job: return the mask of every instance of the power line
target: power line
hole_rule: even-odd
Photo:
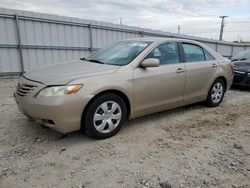
[[[190,32],[186,33],[182,33],[187,35],[202,34],[215,34],[218,32],[214,31],[211,31],[207,32],[194,32],[188,33]],[[239,31],[226,31],[226,33],[246,33],[250,31],[241,31],[237,30]]]
[[[250,21],[230,21],[225,23],[234,23],[238,24],[239,22],[239,24],[244,23],[250,23]]]

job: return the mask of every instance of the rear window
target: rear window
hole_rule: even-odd
[[[216,59],[210,54],[210,53],[205,50],[204,49],[206,60],[207,61],[211,61]]]
[[[191,44],[183,43],[183,47],[185,59],[186,62],[192,62],[201,61],[205,61],[205,57],[204,53],[203,48],[200,47],[200,46],[193,44]]]

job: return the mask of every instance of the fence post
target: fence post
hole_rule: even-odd
[[[92,29],[92,23],[90,23],[89,26],[90,40],[90,48],[89,49],[92,54],[93,51],[93,42]]]
[[[19,53],[20,61],[21,74],[25,73],[24,72],[24,66],[23,59],[22,46],[20,33],[19,20],[18,14],[15,14],[15,23],[16,27],[17,39],[17,44]]]
[[[216,47],[215,51],[218,52],[218,43],[216,41]]]
[[[139,31],[139,34],[142,36],[140,37],[144,37],[143,31]]]
[[[234,50],[234,45],[232,45],[231,52],[231,58],[233,56]]]

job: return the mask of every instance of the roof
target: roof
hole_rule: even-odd
[[[135,41],[144,41],[157,42],[172,41],[177,41],[188,42],[195,43],[201,45],[203,44],[199,42],[198,41],[186,39],[176,38],[171,38],[155,37],[141,37],[143,38],[138,38],[126,39],[124,40]]]

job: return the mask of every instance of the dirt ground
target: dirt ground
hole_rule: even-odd
[[[64,137],[60,134],[29,121],[18,111],[13,96],[17,79],[0,79],[0,188],[59,187],[70,187],[74,188],[87,187],[117,187],[121,188],[160,187],[160,182],[162,187],[187,188],[219,187],[228,188],[250,188],[250,92],[234,89],[227,92],[221,106],[216,108],[208,108],[199,104],[192,105],[152,115],[129,121],[117,135],[109,139],[103,140],[94,140],[79,132],[72,133]]]

